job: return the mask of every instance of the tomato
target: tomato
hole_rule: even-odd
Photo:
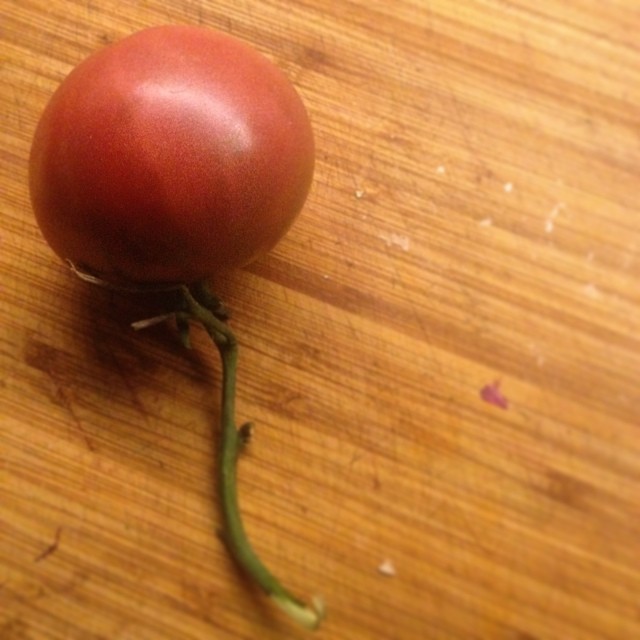
[[[163,26],[143,30],[97,52],[71,71],[50,100],[36,129],[30,157],[30,192],[36,219],[47,242],[60,257],[111,282],[146,283],[187,283],[202,280],[216,273],[245,265],[273,247],[289,228],[306,200],[314,170],[314,142],[310,121],[302,101],[284,73],[245,43],[207,28],[190,26]]]

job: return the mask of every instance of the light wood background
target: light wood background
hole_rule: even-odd
[[[108,293],[76,280],[45,246],[31,215],[27,184],[27,161],[32,133],[45,102],[68,71],[91,52],[142,27],[162,23],[203,23],[244,38],[281,65],[305,98],[317,132],[318,162],[314,189],[299,222],[272,255],[216,285],[233,312],[233,326],[241,342],[239,419],[257,422],[256,438],[240,464],[241,500],[249,533],[266,562],[299,595],[323,594],[329,615],[317,637],[329,640],[618,640],[640,638],[640,211],[640,7],[635,0],[223,0],[123,1],[1,0],[0,41],[0,639],[268,639],[309,637],[274,610],[238,575],[215,533],[220,521],[213,478],[217,440],[219,364],[202,331],[196,332],[194,353],[182,351],[170,326],[134,333],[128,324],[162,308],[164,302]],[[507,409],[483,401],[479,390],[499,379]]]

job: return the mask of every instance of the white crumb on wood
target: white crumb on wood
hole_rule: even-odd
[[[592,283],[587,283],[589,284],[584,285],[582,289],[584,294],[588,297],[594,299],[599,299],[602,297],[602,293],[596,285]]]
[[[400,248],[405,251],[408,251],[410,247],[410,239],[408,236],[395,233],[381,232],[378,236],[385,242],[388,247],[395,246],[401,247]]]
[[[509,182],[508,182],[503,185],[503,188],[506,193],[510,193],[512,192],[514,187],[513,183]]]
[[[554,206],[549,213],[548,217],[545,221],[545,233],[551,233],[554,229],[554,221],[558,216],[560,212],[564,209],[566,205],[562,202],[557,202]]]
[[[492,218],[488,217],[483,219],[478,222],[479,226],[484,227],[488,227],[492,226],[493,222]]]
[[[540,368],[544,366],[546,359],[545,355],[542,352],[541,348],[535,342],[531,342],[529,346],[530,350],[532,354],[535,359],[536,365]]]
[[[366,193],[364,189],[356,189],[354,193],[355,197],[358,199],[362,199]]]
[[[446,172],[446,167],[443,165],[439,165],[436,169],[436,173],[440,175],[444,175]]]
[[[389,577],[395,577],[396,573],[395,565],[393,563],[390,559],[384,559],[378,567],[378,572],[382,575]]]

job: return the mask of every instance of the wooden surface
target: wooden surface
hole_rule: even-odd
[[[275,611],[238,576],[215,533],[220,521],[214,485],[219,375],[217,355],[199,330],[194,353],[182,351],[170,326],[135,333],[128,326],[163,304],[105,292],[80,282],[51,254],[34,224],[28,197],[26,160],[37,117],[62,77],[90,52],[141,27],[167,22],[208,24],[246,39],[282,66],[304,96],[317,131],[318,163],[314,189],[301,219],[272,255],[217,285],[234,314],[233,326],[241,342],[239,418],[257,422],[256,438],[240,464],[241,500],[249,533],[266,562],[299,595],[323,594],[330,614],[316,637],[334,640],[597,640],[640,638],[640,224],[638,205],[640,169],[640,12],[634,0],[412,0],[124,1],[2,0],[0,32],[0,639],[266,639],[308,637]],[[481,389],[499,379],[507,408],[482,400]]]

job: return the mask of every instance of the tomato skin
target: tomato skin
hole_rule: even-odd
[[[165,26],[143,30],[92,55],[71,72],[56,91],[43,113],[35,134],[30,157],[30,188],[34,214],[45,238],[57,255],[110,281],[146,283],[199,281],[222,271],[245,265],[272,248],[287,231],[306,200],[314,170],[314,143],[310,120],[299,96],[284,74],[265,58],[237,39],[199,26]]]

